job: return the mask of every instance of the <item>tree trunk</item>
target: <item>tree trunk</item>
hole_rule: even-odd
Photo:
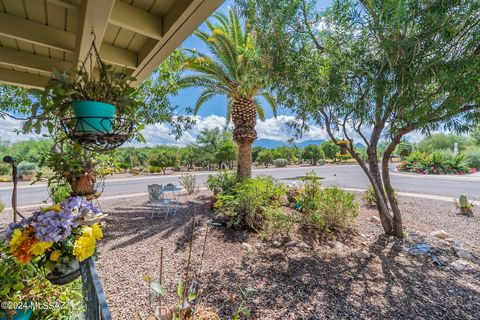
[[[232,121],[234,125],[233,135],[233,139],[237,144],[238,148],[237,161],[237,174],[239,179],[242,180],[251,177],[252,155],[252,143],[257,139],[257,134],[255,130],[256,120],[256,106],[253,100],[249,98],[242,98],[234,101],[232,105]]]
[[[237,165],[237,174],[239,179],[242,180],[251,177],[252,155],[251,156],[252,150],[252,142],[245,141],[241,142],[237,142],[238,146]]]

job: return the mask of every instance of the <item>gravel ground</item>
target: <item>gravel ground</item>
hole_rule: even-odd
[[[172,305],[175,300],[175,283],[185,269],[191,232],[192,211],[196,208],[196,226],[193,254],[194,270],[198,273],[206,233],[206,248],[201,277],[196,276],[203,291],[198,303],[203,307],[217,310],[223,319],[232,319],[232,314],[242,305],[251,311],[251,319],[477,319],[480,312],[479,222],[480,214],[477,208],[474,218],[457,215],[452,203],[400,197],[405,227],[409,235],[406,241],[398,241],[382,236],[381,225],[371,221],[376,212],[363,207],[352,231],[319,241],[310,234],[293,230],[287,235],[262,243],[257,236],[210,226],[207,222],[211,217],[209,193],[203,192],[197,195],[182,197],[181,211],[168,220],[150,218],[151,210],[143,197],[102,201],[102,207],[109,215],[100,247],[101,255],[97,265],[105,295],[114,319],[138,319],[148,311],[148,287],[143,278],[146,273],[158,278],[160,266],[160,249],[164,248],[163,276],[169,293],[167,304]],[[455,270],[449,265],[458,259],[452,251],[452,243],[462,245],[475,255],[464,270]],[[417,242],[427,242],[433,246],[433,254],[413,256],[405,250]],[[444,241],[429,237],[430,232],[441,229],[449,233],[451,239]],[[432,256],[447,266],[437,268],[432,262]],[[352,254],[362,250],[369,257],[361,259]],[[5,226],[8,216],[4,214],[0,216],[0,225]]]

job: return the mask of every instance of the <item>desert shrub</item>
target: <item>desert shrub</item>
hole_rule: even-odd
[[[30,177],[34,175],[38,172],[38,168],[37,164],[25,161],[19,163],[17,169],[17,174],[19,177],[26,178]]]
[[[286,159],[277,159],[273,160],[273,165],[276,167],[283,167],[287,166],[288,162]]]
[[[145,168],[143,167],[134,167],[129,169],[129,173],[133,175],[138,175],[144,172],[145,170]]]
[[[466,162],[468,162],[469,166],[480,170],[480,148],[476,147],[477,148],[473,147],[467,149],[462,153]]]
[[[10,165],[3,163],[0,162],[0,175],[11,175],[11,165]]]
[[[179,179],[179,182],[182,187],[185,188],[185,189],[189,195],[195,193],[197,186],[196,180],[196,176],[191,174],[182,174]]]
[[[161,172],[161,168],[157,166],[151,165],[148,168],[149,172],[152,173],[157,173]]]
[[[326,232],[334,231],[344,229],[350,226],[356,216],[358,216],[358,204],[355,200],[355,196],[354,194],[335,187],[331,188],[326,188],[319,192],[317,206],[315,210],[307,211],[307,223],[319,231]]]
[[[314,172],[308,173],[303,180],[305,181],[303,189],[295,207],[302,211],[313,211],[318,208],[318,204],[320,200],[321,187],[321,183],[320,181]]]
[[[422,151],[429,153],[435,152],[435,151],[448,149],[452,151],[456,142],[460,151],[464,150],[470,142],[468,137],[458,135],[454,134],[438,133],[439,134],[433,134],[427,137],[418,143],[417,148]]]
[[[398,166],[399,171],[412,172],[423,174],[462,174],[467,173],[469,168],[467,163],[464,159],[463,155],[454,156],[452,152],[448,150],[442,150],[440,151],[435,151],[428,155],[422,152],[414,152],[408,157]]]
[[[272,211],[280,210],[281,203],[281,199],[285,194],[286,189],[283,184],[278,183],[271,177],[258,177],[251,179],[247,179],[238,183],[232,187],[229,193],[219,194],[214,206],[216,215],[226,221],[228,227],[241,228],[247,227],[258,232],[265,230],[268,226],[272,217],[279,216],[281,213],[273,213]]]
[[[0,200],[0,214],[4,209],[5,211],[5,207],[6,207],[4,202]]]
[[[377,205],[374,188],[372,186],[368,188],[367,188],[361,197],[364,202],[366,206],[371,207],[376,207]],[[398,202],[398,198],[396,193],[394,190],[394,196],[397,202]]]
[[[215,193],[213,194],[222,193],[229,193],[233,187],[238,181],[237,174],[232,171],[225,170],[220,172],[216,175],[210,175],[207,180],[206,184],[209,190]]]
[[[12,181],[12,178],[9,176],[0,176],[0,182],[8,182]]]

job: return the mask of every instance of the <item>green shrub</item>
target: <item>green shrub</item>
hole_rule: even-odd
[[[286,159],[277,159],[273,160],[273,165],[276,167],[283,167],[287,166],[288,162]]]
[[[149,169],[148,167],[150,173],[157,173],[161,172],[161,168],[157,166],[151,165],[150,164]]]
[[[466,162],[468,162],[470,167],[475,168],[480,170],[480,148],[476,147],[472,147],[467,149],[463,152],[464,159],[465,157]]]
[[[30,175],[34,175],[38,172],[38,168],[37,164],[25,161],[22,161],[22,162],[18,164],[17,171],[17,175],[20,177]]]
[[[305,181],[304,186],[298,201],[295,207],[300,210],[305,212],[309,211],[313,211],[318,209],[318,205],[320,200],[320,194],[322,190],[321,187],[321,182],[313,171],[307,174],[303,180]]]
[[[3,163],[0,162],[0,176],[3,175],[10,175],[12,174],[11,169],[11,165],[10,165]]]
[[[358,204],[355,200],[355,194],[343,190],[335,187],[333,188],[325,188],[319,193],[318,198],[317,208],[311,211],[307,211],[307,223],[322,232],[329,232],[344,229],[350,226],[356,216],[358,216]]]
[[[413,172],[423,174],[463,174],[467,173],[469,168],[467,163],[464,159],[463,155],[454,156],[452,151],[447,150],[434,151],[429,155],[422,152],[414,152],[401,163],[398,167],[398,171]]]
[[[238,181],[237,174],[232,171],[225,170],[220,172],[216,175],[210,175],[207,180],[206,184],[209,190],[215,193],[213,194],[222,193],[229,193],[233,187]]]
[[[371,207],[376,207],[377,205],[377,200],[376,200],[374,188],[371,186],[365,190],[361,197],[364,202],[366,206]],[[397,202],[398,202],[398,198],[396,193],[394,190],[394,196]]]
[[[271,177],[257,177],[255,178],[246,180],[238,183],[232,187],[229,193],[218,194],[214,207],[216,215],[221,218],[225,219],[228,227],[235,227],[242,228],[247,227],[259,232],[268,228],[271,218],[276,216],[280,216],[280,212],[271,212],[280,210],[281,202],[281,198],[285,195],[286,189],[284,185],[277,182]]]
[[[185,188],[185,189],[189,195],[194,194],[197,187],[196,178],[196,176],[192,174],[182,174],[179,179],[179,182],[182,187]]]

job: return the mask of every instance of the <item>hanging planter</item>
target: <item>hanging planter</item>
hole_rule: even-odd
[[[118,147],[130,139],[134,133],[132,118],[135,110],[139,108],[141,101],[138,91],[129,84],[136,79],[129,75],[126,69],[118,70],[102,61],[95,44],[95,36],[92,32],[93,41],[85,60],[81,63],[79,69],[66,73],[61,73],[55,70],[43,91],[34,90],[31,92],[39,94],[39,105],[44,111],[52,114],[59,119],[63,130],[69,139],[92,151],[107,151]]]
[[[55,268],[45,277],[53,284],[58,285],[64,285],[72,282],[78,278],[80,277],[80,266],[78,262],[79,261],[73,260],[71,265],[64,271],[59,270],[61,269]]]

